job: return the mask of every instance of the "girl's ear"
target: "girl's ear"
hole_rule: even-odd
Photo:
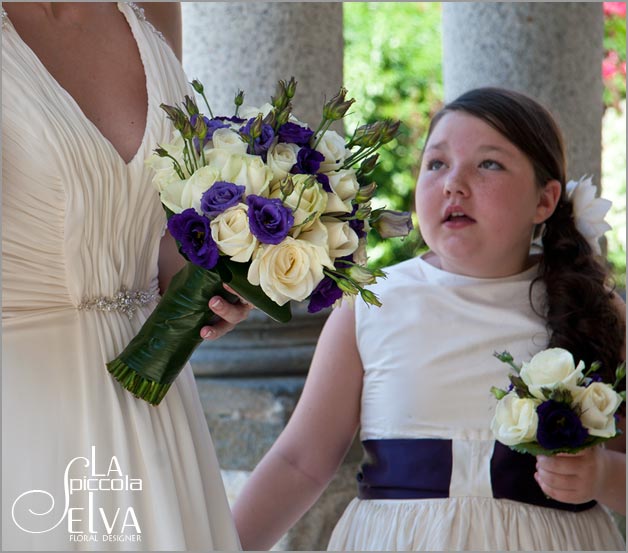
[[[550,180],[546,184],[540,192],[539,199],[536,208],[536,213],[533,222],[536,224],[544,223],[553,213],[557,205],[560,198],[562,188],[560,182],[556,180]]]

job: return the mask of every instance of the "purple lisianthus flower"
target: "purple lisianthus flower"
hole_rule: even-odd
[[[307,308],[309,313],[315,313],[332,305],[339,299],[342,297],[343,293],[337,285],[335,281],[328,276],[325,276],[321,282],[316,286],[311,295],[309,303]]]
[[[246,189],[245,186],[238,185],[224,181],[217,181],[204,193],[201,199],[201,210],[210,217],[215,217],[224,211],[238,204],[241,200]]]
[[[213,269],[217,264],[219,257],[219,250],[211,235],[209,220],[205,217],[198,214],[193,208],[189,208],[178,214],[172,215],[168,221],[168,229],[172,235],[181,245],[181,250],[191,262],[205,269]]]
[[[275,137],[275,133],[271,125],[266,124],[262,124],[261,131],[261,136],[255,139],[253,143],[253,148],[250,144],[248,148],[247,153],[261,156],[264,161],[266,161],[267,152],[271,145]],[[240,132],[245,135],[250,137],[250,130],[255,118],[250,118],[244,126],[240,128]]]
[[[278,136],[279,142],[292,143],[302,146],[307,145],[314,133],[310,129],[291,122],[287,122],[279,127],[278,132]]]
[[[321,164],[325,159],[323,154],[307,146],[300,149],[297,155],[297,161],[291,169],[291,174],[316,174]]]
[[[316,177],[318,182],[322,184],[323,190],[324,190],[329,193],[333,192],[332,191],[329,181],[329,177],[326,175],[322,173],[317,173]]]
[[[229,121],[237,124],[244,123],[246,120],[242,118],[235,116],[229,116],[231,117],[225,116],[217,116],[213,118],[216,120],[225,121]]]
[[[549,450],[560,448],[575,448],[583,445],[588,436],[588,432],[583,426],[578,416],[571,408],[568,404],[551,400],[547,400],[537,407],[538,422],[537,435],[537,440],[542,447]]]
[[[283,241],[294,224],[294,218],[290,209],[283,205],[279,198],[270,199],[254,195],[247,196],[248,209],[249,227],[252,233],[261,243],[272,244],[276,245]]]

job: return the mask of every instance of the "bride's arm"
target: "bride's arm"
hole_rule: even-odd
[[[157,30],[161,32],[179,60],[181,61],[182,57],[182,23],[180,2],[142,2],[137,5],[143,8],[147,19]]]

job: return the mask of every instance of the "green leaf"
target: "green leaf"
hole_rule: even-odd
[[[492,386],[490,390],[490,391],[497,400],[500,400],[508,394],[508,392],[502,389]]]
[[[551,450],[546,449],[536,442],[530,442],[508,446],[513,450],[519,453],[525,453],[537,456],[537,455],[550,456],[560,453],[568,453],[573,454],[608,440],[608,438],[596,437],[590,436],[581,447],[573,448],[559,448]]]

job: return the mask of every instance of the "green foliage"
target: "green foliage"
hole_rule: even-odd
[[[431,117],[442,105],[443,91],[441,71],[442,60],[441,45],[441,12],[439,3],[375,2],[350,2],[343,4],[345,51],[344,81],[352,96],[358,100],[346,117],[347,128],[387,118],[400,119],[403,123],[397,138],[379,151],[380,162],[371,175],[379,187],[373,206],[406,211],[414,211],[414,187],[418,172],[422,143]],[[414,218],[415,228],[408,237],[378,241],[373,236],[369,248],[371,266],[382,267],[415,256],[422,246]]]

